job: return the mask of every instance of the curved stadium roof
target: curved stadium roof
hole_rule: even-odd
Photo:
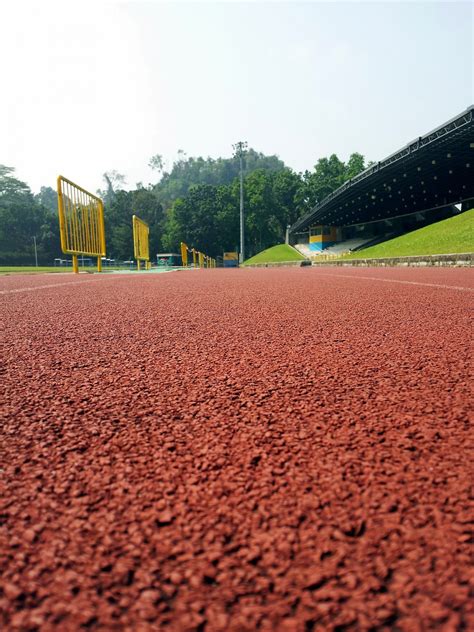
[[[445,206],[474,198],[474,105],[462,113],[425,135],[420,137],[345,183],[294,223],[289,230],[293,233],[304,230],[314,224],[344,226],[365,223]]]

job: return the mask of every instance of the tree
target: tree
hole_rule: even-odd
[[[301,175],[296,173],[288,168],[273,174],[273,186],[275,199],[278,206],[278,215],[281,225],[281,230],[283,236],[286,232],[286,226],[292,224],[297,220],[299,216],[298,195],[303,183]]]
[[[13,168],[0,165],[0,261],[4,264],[32,264],[34,260],[34,252],[33,237],[37,238],[38,254],[41,262],[51,263],[51,259],[58,255],[58,239],[51,239],[54,221],[56,221],[56,234],[58,234],[57,223],[57,216],[36,200],[27,184],[15,178]]]
[[[96,191],[106,204],[110,203],[114,200],[116,192],[124,187],[126,183],[126,179],[124,175],[119,173],[115,170],[103,173],[103,179],[106,183],[106,187],[105,191]]]
[[[346,165],[334,153],[328,158],[319,159],[312,172],[306,171],[303,175],[303,184],[297,195],[298,208],[301,215],[308,211],[316,205],[323,201],[327,196],[338,188],[346,181],[356,176],[365,169],[364,158],[360,153],[352,153]]]
[[[175,200],[185,197],[192,186],[203,184],[218,186],[229,185],[239,174],[239,160],[234,156],[230,158],[220,158],[216,159],[199,157],[187,157],[184,151],[178,150],[178,158],[174,163],[170,172],[163,172],[160,182],[154,186],[154,190],[165,209],[169,209]],[[270,171],[277,171],[285,169],[284,163],[276,156],[266,156],[250,148],[245,154],[245,172],[248,174],[258,169],[262,169]]]
[[[172,208],[170,222],[164,235],[165,246],[173,250],[177,249],[180,241],[185,241],[188,245],[206,253],[212,257],[219,253],[219,240],[216,222],[217,210],[217,188],[209,185],[198,185],[191,188],[187,196],[176,200]]]
[[[167,215],[163,239],[165,248],[171,250],[176,250],[182,241],[213,256],[221,255],[225,250],[234,250],[239,241],[239,179],[235,178],[230,184],[217,186],[209,185],[200,185],[191,187],[187,195],[175,201]],[[284,240],[286,226],[297,218],[296,194],[301,184],[300,176],[285,167],[283,170],[271,171],[263,169],[255,170],[246,176],[244,182],[246,237],[247,250],[251,253]]]
[[[120,259],[129,259],[133,258],[132,213],[132,196],[130,192],[122,191],[118,191],[114,196],[113,200],[106,203],[104,215],[107,253],[111,258]]]
[[[150,257],[154,258],[158,252],[162,250],[162,236],[164,219],[165,219],[163,208],[158,200],[156,194],[150,189],[140,188],[132,192],[132,213],[137,215],[143,220],[148,223],[150,231],[149,235]]]
[[[58,211],[58,201],[57,193],[52,187],[46,186],[42,186],[39,193],[34,196],[36,201],[47,209],[51,212],[57,215]]]
[[[345,180],[350,179],[356,176],[360,173],[365,170],[366,167],[364,163],[364,156],[357,152],[352,154],[346,164],[345,175]]]
[[[58,211],[57,193],[52,187],[46,186],[42,186],[39,193],[34,196],[36,201],[44,208],[43,220],[40,229],[38,249],[41,257],[50,264],[55,258],[64,256],[61,250],[60,241]]]
[[[51,265],[55,258],[62,258],[64,255],[61,250],[58,214],[57,210],[53,212],[46,208],[45,211],[42,223],[40,227],[38,247],[38,253],[39,259],[47,264]]]
[[[107,244],[107,250],[114,259],[128,259],[133,258],[133,240],[132,217],[135,214],[143,220],[148,223],[150,231],[150,257],[153,258],[161,248],[162,225],[164,220],[163,209],[152,189],[140,188],[133,191],[117,191],[112,201],[107,203],[105,207],[105,225]]]
[[[262,169],[253,172],[246,177],[244,181],[245,230],[247,251],[252,254],[278,242],[280,238],[279,233],[280,223],[278,219],[278,210],[274,192],[272,175]]]
[[[246,236],[246,247],[250,255],[251,254],[284,241],[287,226],[292,224],[299,217],[299,212],[297,200],[299,191],[302,185],[301,176],[290,169],[286,168],[278,171],[269,171],[262,169],[253,172],[244,179]]]
[[[345,174],[345,165],[334,153],[328,158],[323,158],[319,159],[312,173],[308,174],[306,178],[307,192],[310,206],[313,206],[321,201],[336,189],[344,182]]]
[[[150,168],[158,172],[158,173],[162,173],[164,169],[164,164],[162,155],[158,154],[154,155],[150,159],[148,164]]]

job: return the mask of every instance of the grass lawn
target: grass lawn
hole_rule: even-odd
[[[63,272],[72,271],[72,268],[59,267],[49,266],[37,266],[39,267],[31,266],[0,266],[0,274],[30,274],[34,273],[57,272]]]
[[[396,257],[400,256],[465,253],[474,252],[474,208],[454,217],[435,223],[382,243],[341,257],[347,259]]]
[[[53,266],[0,266],[0,275],[25,274],[54,273],[64,273],[73,274],[72,266],[65,267]],[[131,267],[107,266],[103,266],[102,273],[117,271],[124,272],[137,271],[136,266]],[[97,273],[97,266],[88,266],[83,268],[79,265],[79,272]],[[153,271],[163,271],[162,269],[153,268]]]
[[[25,274],[48,273],[73,273],[72,266],[65,267],[55,266],[0,266],[0,275],[11,274]],[[96,266],[86,267],[83,268],[79,265],[79,272],[97,272]],[[124,269],[126,268],[116,268],[107,266],[103,268],[104,273],[109,270]]]
[[[267,249],[248,259],[244,263],[244,265],[249,265],[259,263],[287,262],[305,260],[304,256],[290,246],[284,244],[280,244]]]

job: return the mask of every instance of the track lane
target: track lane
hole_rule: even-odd
[[[452,290],[384,282],[395,270],[370,270],[381,282],[322,276],[317,269],[208,271],[101,281],[1,297],[4,318],[1,445],[5,491],[1,508],[4,523],[1,543],[4,565],[0,610],[7,628],[79,629],[82,624],[92,629],[247,630],[327,630],[337,625],[384,629],[447,629],[470,625],[473,610],[468,600],[469,425],[469,294]],[[468,287],[469,271],[399,270],[395,276],[403,280]]]

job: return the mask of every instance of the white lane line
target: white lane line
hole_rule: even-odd
[[[61,283],[49,284],[6,290],[0,290],[0,295],[4,295],[27,292],[43,289],[49,289],[64,286],[81,285],[85,283],[93,281],[94,282],[103,281],[112,279],[116,280],[126,280],[132,278],[138,278],[138,275],[126,274],[128,273],[123,274],[117,273],[117,274],[85,279],[81,281],[74,281]],[[146,278],[152,278],[148,274]],[[140,278],[144,278],[144,276],[140,276]],[[165,272],[171,272],[170,270]]]
[[[361,279],[376,281],[380,281],[394,283],[422,286],[453,290],[470,292],[474,292],[474,288],[471,288],[459,286],[452,286],[443,284],[439,284],[419,282],[375,277],[356,275],[335,274],[327,273],[320,273],[320,276],[329,276],[338,278]]]
[[[63,286],[80,285],[87,282],[85,279],[84,281],[59,283],[55,284],[42,285],[23,288],[12,289],[8,290],[1,290],[0,295],[19,293],[33,291],[40,289],[46,289],[59,287]]]
[[[65,286],[81,285],[92,281],[95,282],[109,280],[113,277],[107,275],[102,277],[85,279],[81,281],[74,281],[61,283],[49,284],[6,290],[0,290],[0,295],[28,292],[37,290],[42,289],[47,289]],[[126,278],[130,278],[129,276],[123,277],[119,275],[115,276],[115,280]]]

